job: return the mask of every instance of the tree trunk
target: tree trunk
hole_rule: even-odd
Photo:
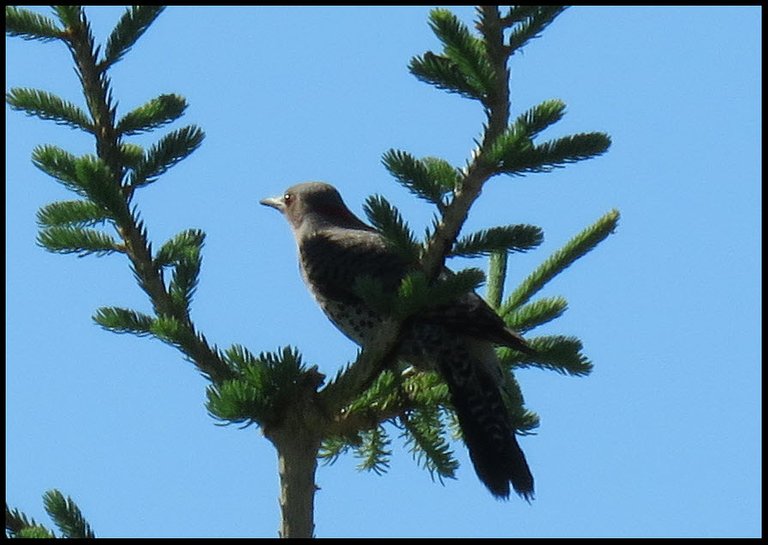
[[[279,535],[283,538],[314,538],[314,500],[316,489],[315,478],[320,440],[306,430],[285,428],[273,434],[271,438],[277,449],[280,484],[280,495],[281,521]]]

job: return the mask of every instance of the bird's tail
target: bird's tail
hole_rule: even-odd
[[[534,487],[533,478],[522,450],[517,442],[509,411],[503,399],[499,381],[489,372],[488,365],[483,362],[475,362],[472,357],[457,358],[454,351],[452,357],[442,357],[438,363],[441,373],[448,384],[452,400],[470,456],[478,476],[494,496],[500,499],[508,499],[510,492],[510,483],[515,491],[529,502],[533,497]]]

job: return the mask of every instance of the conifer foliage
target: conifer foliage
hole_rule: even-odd
[[[317,459],[330,463],[347,451],[356,454],[361,469],[384,473],[397,446],[390,435],[394,432],[417,461],[438,481],[454,477],[458,464],[451,445],[456,428],[446,386],[435,373],[418,371],[392,359],[400,324],[415,312],[479,287],[486,277],[478,267],[450,273],[444,264],[451,257],[490,257],[487,299],[511,328],[527,332],[560,316],[568,308],[564,297],[532,298],[555,276],[593,248],[617,227],[618,211],[609,211],[536,268],[506,299],[503,295],[508,255],[535,249],[544,239],[540,227],[516,224],[491,227],[462,235],[462,225],[485,183],[499,176],[515,177],[544,172],[603,154],[611,143],[606,133],[588,132],[542,141],[541,135],[566,114],[564,102],[552,98],[511,117],[508,61],[542,32],[565,8],[553,6],[478,7],[474,32],[448,9],[434,9],[428,21],[443,50],[413,57],[408,68],[418,80],[482,104],[486,118],[477,145],[461,168],[437,157],[416,158],[407,151],[392,149],[383,154],[382,163],[400,185],[435,207],[435,220],[420,240],[395,206],[378,194],[369,198],[364,206],[370,221],[406,256],[421,263],[421,268],[406,277],[394,298],[383,294],[380,285],[360,279],[359,294],[392,317],[371,346],[330,380],[291,347],[256,355],[239,344],[223,350],[211,344],[195,326],[189,311],[200,275],[205,234],[197,229],[183,230],[154,249],[133,196],[196,150],[203,143],[204,132],[194,124],[168,131],[145,149],[128,138],[161,129],[183,117],[187,100],[176,94],[161,94],[130,112],[119,113],[108,74],[164,10],[157,6],[128,7],[103,45],[96,45],[85,10],[78,6],[54,6],[52,18],[17,7],[6,7],[6,34],[28,40],[63,43],[70,51],[85,99],[82,106],[41,89],[10,88],[5,101],[15,110],[92,135],[95,153],[78,156],[54,145],[39,145],[32,153],[32,163],[74,194],[73,199],[45,205],[38,213],[39,245],[51,252],[81,256],[123,255],[151,304],[152,313],[109,306],[96,310],[93,320],[108,331],[153,337],[178,349],[208,380],[207,409],[221,423],[259,426],[278,451],[280,479],[281,537],[314,536],[313,512]],[[506,349],[498,351],[507,369],[508,402],[520,433],[530,433],[538,424],[538,415],[524,407],[523,396],[513,374],[518,368],[535,367],[575,376],[587,375],[592,367],[577,337],[547,334],[529,339],[537,354],[532,356]],[[93,532],[72,500],[53,490],[45,495],[45,507],[64,537],[93,537]],[[6,505],[6,534],[12,537],[52,537],[54,533]]]

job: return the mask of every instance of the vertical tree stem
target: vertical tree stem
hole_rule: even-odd
[[[314,538],[314,499],[316,490],[315,477],[320,441],[311,436],[300,433],[281,433],[272,438],[277,449],[280,484],[280,495],[281,521],[279,535],[283,538]],[[297,431],[286,429],[282,431]]]

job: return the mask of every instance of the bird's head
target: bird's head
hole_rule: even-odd
[[[284,215],[295,232],[310,232],[332,227],[372,230],[371,228],[354,215],[346,206],[337,190],[332,185],[321,182],[307,182],[295,185],[285,190],[281,196],[262,199],[260,203],[278,210]]]

